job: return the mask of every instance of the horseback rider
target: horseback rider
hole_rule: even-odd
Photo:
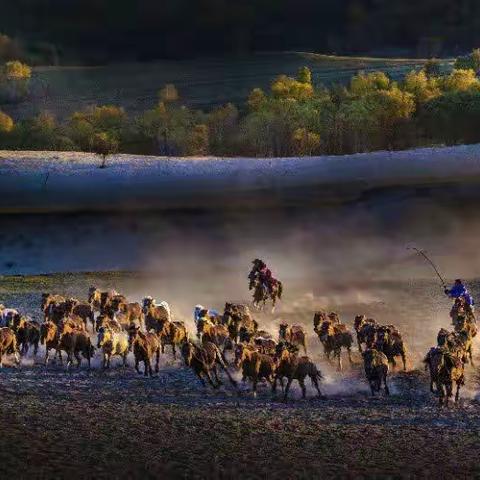
[[[451,298],[457,299],[458,298],[463,298],[466,304],[471,310],[473,313],[474,307],[474,301],[467,288],[463,283],[461,279],[456,279],[454,285],[449,289],[444,289],[444,293]]]
[[[211,322],[213,318],[219,317],[219,314],[217,310],[204,308],[204,306],[199,304],[195,306],[193,314],[194,320],[195,325],[197,325],[199,320],[202,319],[206,319],[210,321]]]
[[[253,266],[248,276],[250,282],[249,287],[250,291],[253,288],[255,280],[258,279],[263,287],[268,293],[272,293],[273,288],[277,281],[272,275],[271,271],[263,260],[259,259],[252,260]]]

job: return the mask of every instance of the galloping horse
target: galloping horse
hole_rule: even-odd
[[[253,281],[253,307],[259,310],[263,309],[266,305],[267,300],[270,299],[272,300],[272,313],[274,312],[276,304],[277,299],[280,300],[283,292],[283,287],[282,282],[278,281],[272,284],[271,291],[269,291],[258,278]]]
[[[455,299],[454,303],[450,312],[450,316],[452,319],[452,323],[455,327],[459,323],[459,319],[466,318],[468,323],[476,323],[476,319],[471,307],[465,300],[462,296]]]

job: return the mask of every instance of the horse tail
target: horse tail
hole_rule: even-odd
[[[281,299],[283,292],[283,285],[281,281],[278,281],[278,299]]]

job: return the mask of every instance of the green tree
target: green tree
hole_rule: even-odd
[[[382,72],[373,72],[366,74],[362,72],[352,77],[350,84],[350,90],[351,94],[358,96],[362,96],[380,90],[388,90],[391,86],[390,80],[386,74]]]
[[[14,133],[15,129],[15,124],[12,118],[6,114],[0,111],[0,148],[10,148],[12,141],[12,137]]]
[[[267,98],[265,94],[262,89],[258,88],[254,88],[249,95],[247,102],[248,108],[249,106],[250,111],[256,111],[263,107],[267,101]]]
[[[6,114],[0,111],[0,134],[7,134],[12,132],[15,126],[14,122],[12,118]]]
[[[92,150],[95,133],[107,132],[109,137],[114,137],[118,143],[124,137],[127,126],[128,118],[124,110],[120,107],[109,105],[104,106],[98,106],[92,107],[80,112],[76,112],[70,117],[68,129],[69,135],[72,139],[82,150],[87,151]]]
[[[476,73],[480,72],[480,49],[474,49],[470,54],[463,56],[458,57],[455,62],[454,67],[457,70],[472,70]]]
[[[21,100],[27,96],[29,92],[29,84],[31,76],[31,69],[29,66],[18,61],[9,61],[0,68],[0,97],[2,97],[4,101],[12,102],[16,102]]]
[[[117,139],[107,132],[99,132],[94,134],[92,141],[92,152],[102,157],[102,162],[99,168],[106,168],[106,163],[107,157],[114,154],[118,152],[119,145]]]
[[[272,84],[271,89],[274,98],[279,99],[292,99],[302,101],[306,100],[312,97],[314,93],[312,85],[307,83],[303,83],[285,75],[281,75],[276,78]]]
[[[317,133],[309,131],[305,128],[297,128],[293,133],[292,137],[293,153],[300,156],[310,156],[318,152],[321,144],[320,135]]]
[[[301,83],[312,85],[312,77],[311,70],[306,66],[304,66],[299,69],[297,76],[297,80]]]
[[[219,155],[225,154],[229,149],[238,128],[239,111],[233,104],[229,103],[227,105],[215,108],[208,116],[207,122],[209,133],[209,142],[212,153]]]
[[[414,95],[417,104],[422,104],[440,95],[441,94],[436,77],[429,77],[423,69],[419,71],[410,71],[405,77],[403,83],[403,90]]]
[[[209,133],[208,126],[204,124],[198,124],[193,126],[186,139],[185,145],[183,147],[183,153],[189,156],[206,156],[209,152]]]
[[[437,59],[433,58],[428,60],[427,61],[423,68],[423,70],[429,79],[433,78],[438,77],[441,75],[441,67],[440,63]]]
[[[442,89],[447,92],[453,92],[466,91],[472,89],[480,89],[480,82],[476,75],[474,70],[470,69],[457,69],[452,71],[449,75],[445,76],[440,79],[439,84]]]
[[[480,123],[480,91],[473,89],[474,90],[456,91],[452,91],[434,99],[426,104],[422,110],[420,120],[422,125],[425,129],[427,138],[432,142],[437,143],[455,144],[464,143],[475,143],[480,142],[480,133],[478,126]]]

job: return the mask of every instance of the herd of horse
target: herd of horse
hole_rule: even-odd
[[[275,394],[279,382],[286,401],[293,381],[298,381],[305,399],[307,377],[320,397],[322,374],[317,366],[307,354],[307,332],[302,325],[279,324],[278,338],[259,326],[246,304],[226,303],[222,314],[201,307],[195,317],[195,332],[189,332],[184,322],[173,320],[168,302],[157,303],[152,297],[146,297],[140,302],[130,302],[125,296],[113,290],[104,291],[91,287],[86,302],[49,293],[42,294],[40,305],[44,321],[38,322],[22,314],[18,310],[0,305],[0,369],[5,355],[12,355],[18,365],[31,348],[36,356],[41,343],[45,349],[44,366],[52,360],[63,365],[62,353],[66,354],[66,368],[70,368],[74,360],[79,368],[84,357],[90,369],[92,357],[99,351],[104,369],[110,368],[112,357],[120,357],[125,368],[129,352],[133,353],[136,371],[141,374],[139,365],[143,362],[143,374],[148,377],[159,371],[160,357],[169,348],[175,359],[180,352],[186,366],[191,368],[202,384],[217,388],[222,384],[220,370],[224,372],[232,386],[237,389],[238,385],[232,374],[232,368],[241,372],[242,380],[251,382],[253,395],[256,396],[258,382],[267,381]],[[400,332],[395,325],[382,325],[364,315],[355,316],[353,327],[354,335],[335,312],[316,311],[313,316],[313,330],[322,346],[326,360],[335,364],[338,370],[343,370],[342,353],[345,352],[351,364],[355,335],[358,349],[362,356],[365,375],[373,396],[383,389],[389,396],[389,374],[401,359],[403,369],[407,370],[407,348]],[[453,330],[440,329],[437,339],[437,346],[431,348],[424,359],[425,367],[430,373],[430,390],[438,395],[440,405],[447,404],[456,385],[455,401],[459,399],[459,391],[465,380],[465,365],[472,362],[472,341],[477,331],[474,313],[462,299],[457,299],[451,311]]]

